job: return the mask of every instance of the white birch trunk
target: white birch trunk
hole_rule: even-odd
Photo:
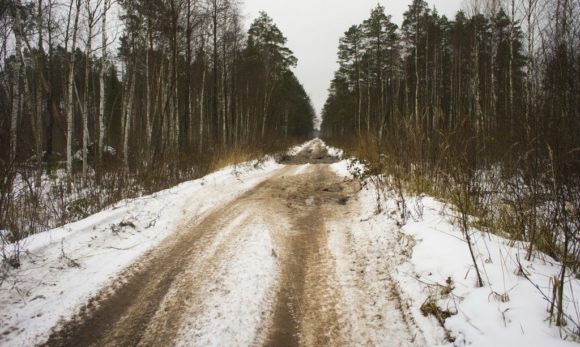
[[[105,74],[107,66],[106,60],[107,58],[106,48],[107,44],[107,34],[106,27],[107,21],[106,19],[107,11],[110,5],[110,0],[105,0],[103,10],[101,21],[101,61],[99,75],[99,128],[98,151],[98,157],[99,161],[102,161],[103,157],[105,142],[104,144],[106,130],[105,115]]]
[[[125,122],[123,138],[123,153],[124,157],[123,159],[125,168],[128,173],[129,167],[129,141],[132,119],[133,108],[136,80],[135,82],[136,69],[134,66],[133,68],[130,85],[125,118]]]
[[[43,97],[44,94],[42,85],[44,57],[43,44],[43,19],[42,12],[43,2],[42,0],[38,0],[38,16],[37,20],[38,34],[38,55],[39,59],[37,59],[38,67],[38,76],[36,92],[37,93],[36,98],[35,127],[35,145],[36,159],[38,168],[37,181],[39,187],[42,172],[43,142]]]
[[[84,86],[82,112],[82,176],[83,180],[82,184],[84,185],[86,179],[88,168],[88,153],[89,137],[88,122],[89,100],[89,89],[90,55],[92,47],[92,24],[93,26],[91,11],[89,2],[87,2],[87,13],[89,13],[88,36],[87,43],[85,49],[85,64],[84,79],[85,77]]]
[[[10,161],[15,161],[17,150],[17,128],[20,111],[20,103],[21,99],[20,86],[22,63],[21,48],[22,50],[21,22],[20,5],[18,0],[15,5],[14,14],[14,28],[13,28],[15,39],[15,60],[13,82],[13,90],[12,105],[10,127]]]
[[[71,47],[71,55],[69,63],[69,67],[67,87],[67,95],[68,99],[67,112],[67,150],[67,172],[70,176],[72,173],[73,130],[74,124],[74,78],[75,56],[77,33],[80,10],[80,0],[76,0],[77,3],[76,8],[75,18],[73,26],[73,31]]]
[[[199,117],[199,151],[201,152],[203,151],[204,141],[204,105],[205,95],[206,74],[206,70],[203,66],[202,77],[200,96],[199,109],[200,116]]]

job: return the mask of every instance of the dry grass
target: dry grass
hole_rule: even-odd
[[[238,148],[233,149],[229,149],[221,152],[220,154],[213,157],[209,166],[209,171],[212,172],[217,171],[226,167],[246,162],[263,157],[265,155],[260,151],[255,149],[253,150],[246,150]]]
[[[149,166],[135,163],[130,170],[126,170],[121,162],[114,160],[106,165],[98,168],[84,180],[80,180],[80,173],[57,180],[52,178],[42,185],[52,187],[48,189],[42,186],[35,187],[34,182],[37,171],[27,170],[14,166],[7,167],[0,161],[0,230],[9,230],[0,233],[0,260],[15,266],[18,264],[18,256],[14,259],[7,257],[4,251],[8,244],[19,245],[19,241],[33,234],[79,220],[97,212],[120,200],[154,193],[174,186],[183,182],[199,178],[225,167],[263,158],[268,154],[276,155],[283,152],[291,146],[306,141],[302,138],[289,138],[287,139],[264,139],[261,144],[199,153],[183,153],[178,156],[164,156],[156,160]],[[17,175],[21,181],[29,183],[15,190],[14,182]]]

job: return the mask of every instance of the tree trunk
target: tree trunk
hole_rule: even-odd
[[[151,56],[153,49],[153,39],[151,27],[151,23],[149,21],[148,26],[148,47],[146,53],[146,65],[145,69],[146,77],[146,117],[145,121],[146,133],[145,144],[146,142],[146,148],[145,150],[147,154],[146,156],[148,159],[152,157],[152,151],[151,149],[152,145],[151,141],[152,135],[152,127],[153,119],[152,110],[153,106],[152,103],[153,99],[152,90],[151,86],[153,82],[151,78]]]
[[[491,94],[490,103],[490,108],[487,116],[489,125],[486,127],[488,131],[491,131],[491,127],[496,119],[497,119],[496,108],[497,103],[496,78],[495,72],[496,68],[496,59],[498,48],[497,20],[497,0],[492,0],[491,4],[492,8],[491,15],[491,25],[492,35],[490,63],[491,65],[490,78],[491,82],[490,89]]]
[[[10,128],[10,160],[13,161],[16,159],[17,147],[17,137],[18,133],[17,128],[20,112],[20,104],[21,100],[20,85],[22,65],[22,57],[21,52],[22,48],[21,15],[20,1],[15,1],[13,10],[14,24],[13,28],[15,39],[15,57],[14,72],[12,89],[12,104]]]
[[[479,47],[478,26],[475,24],[473,37],[474,43],[474,75],[472,78],[472,91],[474,99],[475,123],[477,134],[481,135],[483,125],[482,118],[481,102],[480,93],[480,86],[479,63]],[[474,16],[478,16],[478,13],[475,13]]]
[[[213,0],[213,11],[212,15],[213,33],[213,96],[212,94],[213,100],[213,120],[212,118],[213,127],[212,131],[214,135],[214,139],[219,139],[219,113],[218,96],[219,92],[218,79],[218,27],[218,5],[217,0]]]
[[[361,136],[361,127],[362,105],[362,99],[361,78],[360,63],[358,57],[358,45],[356,49],[356,53],[355,63],[357,67],[357,93],[358,97],[357,104],[357,128],[358,136]]]
[[[90,55],[92,47],[92,36],[93,16],[92,11],[89,7],[90,3],[87,2],[88,24],[88,36],[86,46],[85,57],[84,86],[82,110],[82,127],[83,125],[82,134],[82,170],[83,186],[86,179],[88,167],[88,155],[89,137],[88,122],[89,100],[89,83],[90,61]]]
[[[222,55],[223,65],[221,73],[221,80],[222,78],[221,87],[221,103],[222,125],[222,144],[223,148],[227,148],[227,140],[228,136],[227,133],[229,128],[228,121],[228,104],[227,81],[227,72],[228,67],[227,62],[227,50],[225,36],[222,45]],[[226,19],[224,15],[224,28]]]
[[[510,46],[509,69],[509,133],[510,137],[513,133],[514,121],[514,74],[513,68],[514,64],[514,53],[515,35],[516,37],[515,28],[515,0],[511,0],[511,12],[510,35],[509,40]]]
[[[419,41],[419,16],[417,12],[415,20],[416,21],[415,44],[415,58],[414,62],[415,68],[415,116],[416,126],[419,126],[421,123],[420,115],[419,100],[419,91],[420,87],[419,72],[418,68],[419,68],[418,58],[419,52],[418,53]]]
[[[171,1],[173,17],[172,15],[172,60],[171,79],[171,98],[173,107],[171,114],[173,127],[172,140],[172,147],[171,149],[174,154],[179,154],[180,150],[180,141],[181,137],[180,126],[180,109],[179,104],[178,81],[178,58],[179,32],[180,12],[178,8],[176,8],[175,1]]]
[[[105,92],[105,76],[107,65],[106,61],[107,57],[106,48],[107,44],[106,17],[108,9],[110,5],[110,0],[105,0],[103,10],[101,21],[101,33],[102,37],[101,55],[101,61],[99,75],[99,127],[98,150],[98,156],[99,162],[102,162],[105,144],[104,142],[106,129],[105,118],[105,101],[106,97]],[[149,86],[149,80],[145,83]]]
[[[203,152],[204,142],[204,106],[205,96],[206,74],[206,69],[202,60],[202,77],[200,94],[199,107],[199,152]]]
[[[265,88],[263,103],[262,116],[262,121],[261,136],[263,139],[265,135],[265,131],[267,120],[268,100],[268,87]]]
[[[46,94],[46,105],[49,115],[47,127],[45,132],[46,138],[46,159],[49,160],[53,151],[53,134],[55,121],[60,118],[60,114],[56,105],[52,92],[52,87],[49,85],[52,73],[50,68],[47,69],[46,88],[45,90]],[[52,30],[47,30],[48,48],[47,63],[47,67],[51,66],[53,46],[52,34]],[[52,11],[53,1],[49,0],[48,5],[48,15],[47,22],[49,26],[52,24]]]
[[[43,79],[44,61],[43,36],[43,0],[38,0],[38,15],[37,19],[38,35],[38,62],[37,60],[38,67],[38,71],[36,91],[36,109],[34,123],[35,121],[35,147],[37,167],[37,178],[36,176],[37,185],[40,185],[40,183],[42,172],[43,148],[43,124],[44,102],[44,95],[42,79]]]
[[[531,118],[533,98],[533,78],[534,68],[533,63],[534,39],[535,33],[533,19],[532,21],[535,9],[536,0],[528,0],[525,16],[526,16],[526,23],[528,32],[527,35],[527,49],[526,70],[527,70],[525,86],[526,103],[525,112],[525,121],[526,127],[525,131],[527,140],[531,139]]]
[[[74,85],[75,55],[77,36],[78,24],[81,4],[80,0],[76,0],[76,10],[73,29],[69,66],[67,88],[68,105],[67,106],[67,166],[67,172],[70,176],[72,174],[73,146],[74,124]]]
[[[186,73],[187,79],[187,110],[186,121],[188,126],[187,133],[187,141],[186,141],[188,148],[192,147],[194,140],[194,135],[193,103],[194,101],[192,89],[192,5],[191,0],[187,0],[186,35],[186,63],[187,69]]]
[[[371,94],[370,81],[370,77],[367,80],[367,112],[366,116],[367,124],[367,134],[370,134],[370,130],[371,126],[370,121],[371,123]],[[367,70],[369,74],[370,75],[370,68],[370,63],[368,63]]]
[[[129,140],[131,128],[133,109],[134,100],[135,94],[135,88],[136,80],[135,82],[136,72],[136,67],[132,66],[132,71],[127,103],[125,118],[124,132],[123,137],[123,153],[124,157],[123,160],[125,169],[128,173],[129,169]]]

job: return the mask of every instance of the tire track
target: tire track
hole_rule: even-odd
[[[288,178],[286,183],[280,189],[280,199],[286,203],[286,215],[291,219],[292,230],[286,237],[277,238],[277,246],[281,251],[281,280],[277,304],[269,337],[266,346],[286,346],[305,345],[309,346],[332,345],[344,345],[343,336],[346,324],[340,305],[341,300],[336,277],[334,260],[327,247],[328,232],[325,225],[327,219],[333,219],[337,213],[343,213],[348,208],[344,205],[348,187],[325,165],[313,165],[303,174]]]

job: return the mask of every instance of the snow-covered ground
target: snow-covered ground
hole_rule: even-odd
[[[0,346],[18,346],[35,344],[44,341],[51,328],[61,319],[72,316],[78,308],[101,289],[114,280],[119,273],[140,256],[157,245],[181,223],[194,217],[201,218],[215,208],[224,205],[269,178],[281,166],[271,159],[256,167],[257,161],[220,170],[201,179],[181,184],[173,188],[152,195],[118,203],[102,212],[78,222],[32,236],[22,241],[21,268],[6,272],[5,278],[0,277]]]
[[[369,182],[359,195],[363,211],[367,211],[367,219],[352,222],[354,247],[368,255],[372,265],[374,249],[395,239],[397,244],[386,261],[396,264],[391,275],[396,281],[403,300],[407,302],[416,323],[430,345],[439,343],[460,346],[563,346],[574,345],[575,323],[580,322],[580,282],[573,275],[567,277],[565,291],[565,310],[571,319],[566,327],[560,329],[548,320],[548,302],[545,297],[551,297],[550,281],[560,273],[561,264],[543,254],[537,254],[531,262],[524,260],[526,246],[485,232],[472,231],[475,252],[485,285],[481,288],[476,288],[476,276],[467,244],[461,231],[455,223],[456,219],[452,207],[431,197],[407,197],[406,203],[412,216],[401,228],[396,199],[378,192],[376,186]],[[447,337],[434,328],[438,323],[433,316],[424,317],[420,309],[423,304],[430,302],[453,315],[445,320],[444,326],[448,333]],[[350,179],[353,168],[352,163],[347,160],[333,165],[334,171]],[[518,273],[520,262],[528,278]],[[377,196],[383,205],[377,212]]]
[[[451,208],[431,197],[410,199],[409,204],[421,210],[421,215],[408,222],[402,229],[405,234],[413,237],[417,243],[413,250],[412,263],[402,266],[399,278],[404,288],[413,289],[417,299],[426,300],[430,294],[442,308],[455,314],[445,321],[445,326],[456,339],[455,345],[498,346],[563,346],[573,344],[562,339],[572,340],[577,332],[573,321],[580,322],[579,300],[573,296],[580,294],[580,282],[574,276],[566,278],[564,310],[574,319],[568,321],[568,326],[560,329],[548,321],[548,305],[547,297],[552,298],[551,280],[560,273],[561,265],[546,255],[537,254],[532,261],[525,261],[525,245],[513,242],[489,233],[473,230],[472,234],[475,252],[484,283],[482,288],[476,288],[476,275],[465,238],[455,223]],[[448,283],[453,289],[450,295],[441,295]],[[519,273],[520,263],[527,277]]]
[[[335,264],[341,319],[348,334],[345,339],[353,344],[392,346],[572,346],[573,322],[580,321],[579,291],[580,281],[567,277],[565,310],[571,317],[567,328],[561,329],[548,322],[548,304],[543,295],[551,296],[550,280],[560,272],[560,264],[547,256],[538,253],[530,263],[524,260],[525,246],[488,233],[473,230],[476,254],[485,284],[481,289],[476,287],[475,274],[466,241],[456,224],[452,207],[429,197],[406,197],[411,217],[401,224],[396,199],[380,191],[370,181],[350,200],[348,214],[324,226],[328,231],[327,246]],[[123,270],[192,220],[201,220],[276,175],[278,180],[308,174],[315,164],[298,165],[282,172],[284,166],[269,159],[257,168],[258,161],[226,168],[207,176],[146,197],[120,202],[102,212],[72,224],[24,239],[20,268],[3,271],[4,277],[0,277],[0,346],[32,345],[44,342],[53,327],[61,320],[70,318],[91,298],[114,281]],[[229,217],[216,226],[215,235],[208,237],[205,254],[216,258],[211,273],[211,281],[198,284],[203,297],[198,304],[185,309],[185,323],[179,331],[181,345],[251,345],[265,328],[260,326],[271,312],[283,259],[274,252],[276,241],[272,237],[271,224],[246,211]],[[360,163],[344,160],[329,167],[346,180],[352,179],[352,172],[364,170]],[[451,314],[442,325],[433,315],[424,316],[420,308],[425,304]],[[191,266],[193,271],[201,271],[204,263],[202,258]],[[295,155],[312,142],[289,150],[289,155]],[[343,155],[341,150],[329,148],[329,155]],[[282,219],[278,233],[290,228]],[[518,273],[520,261],[527,276]],[[246,232],[236,233],[242,227]]]

